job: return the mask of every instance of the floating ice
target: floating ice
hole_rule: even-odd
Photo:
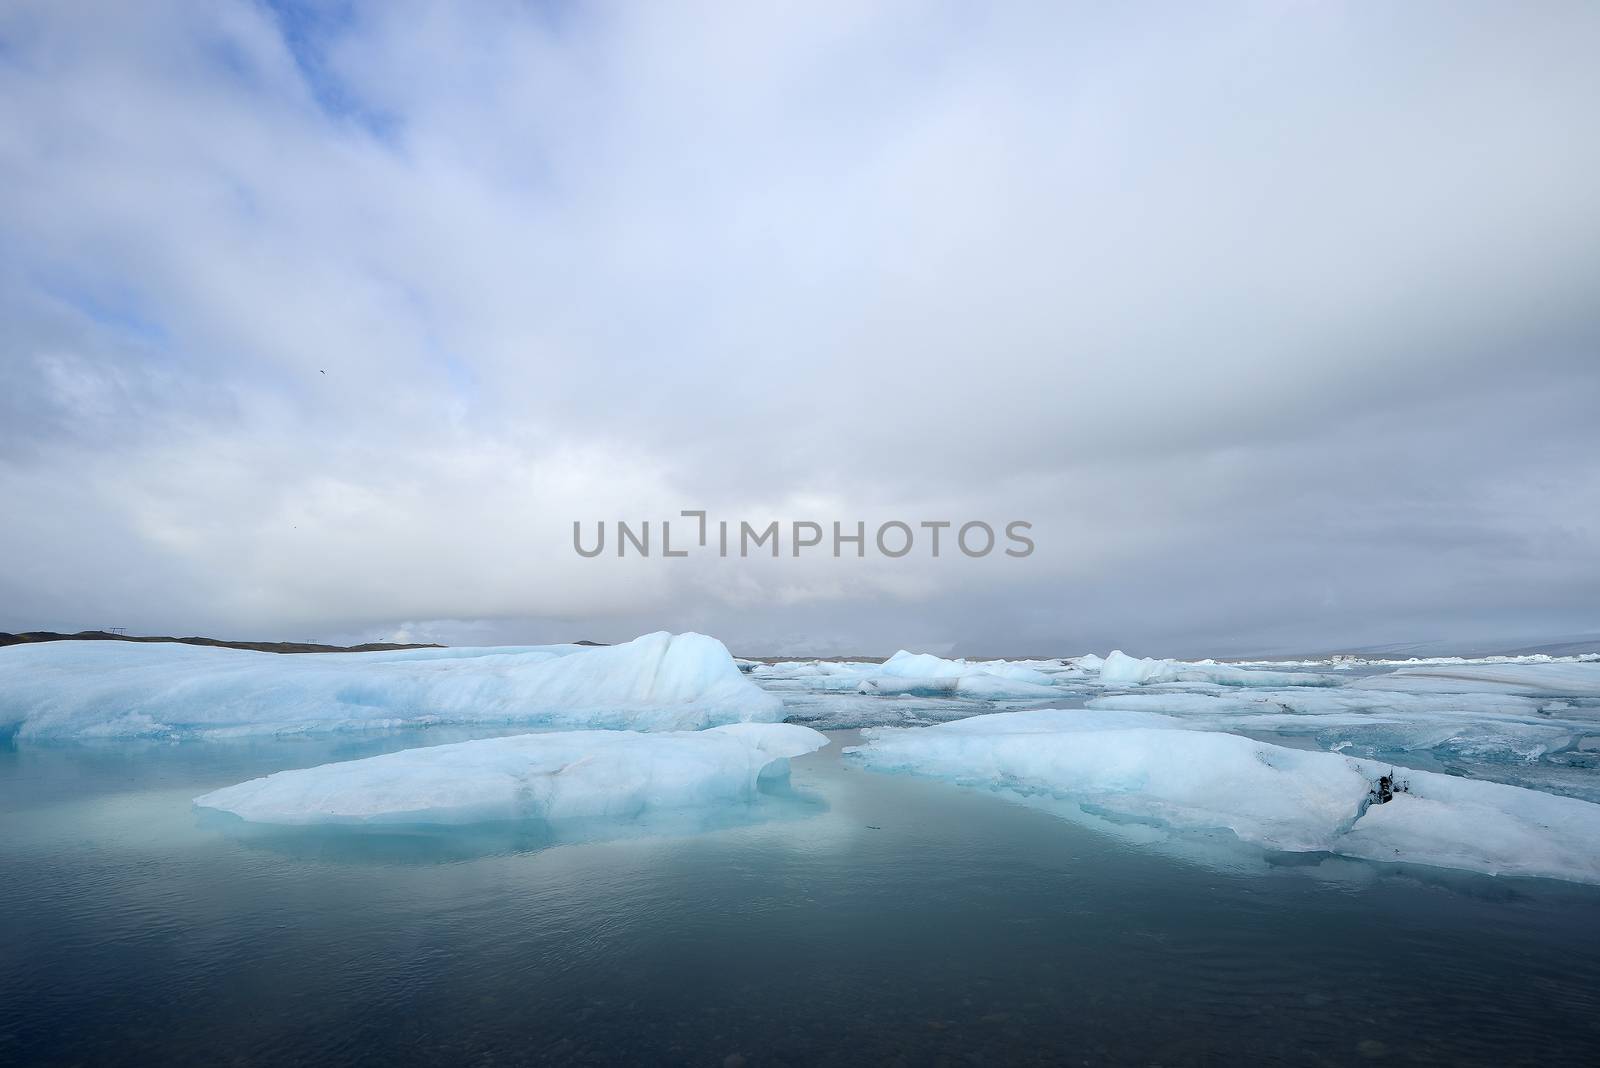
[[[1406,790],[1385,805],[1372,804],[1375,785],[1392,765],[1333,753],[1293,749],[1228,733],[1178,729],[1182,722],[1150,711],[1045,710],[995,714],[921,728],[876,728],[863,731],[864,745],[846,750],[871,768],[929,775],[1021,793],[1040,793],[1071,800],[1087,810],[1183,829],[1227,829],[1243,841],[1278,851],[1323,851],[1377,860],[1413,862],[1499,874],[1533,875],[1600,883],[1600,805],[1507,785],[1407,769],[1395,771]]]
[[[1189,693],[1138,693],[1095,698],[1085,703],[1089,709],[1146,711],[1171,715],[1184,727],[1312,738],[1322,748],[1370,756],[1397,755],[1426,751],[1475,763],[1528,763],[1581,746],[1589,739],[1600,740],[1600,721],[1591,710],[1568,709],[1565,702],[1495,694],[1440,695],[1395,693],[1362,689],[1333,688],[1251,692],[1224,696]]]
[[[1106,688],[1125,688],[1158,683],[1191,683],[1238,687],[1265,687],[1270,688],[1320,686],[1336,686],[1345,681],[1337,676],[1301,671],[1275,671],[1205,661],[1193,662],[1133,657],[1114,649],[1099,666],[1098,681]]]
[[[931,698],[913,694],[883,695],[825,692],[796,692],[783,694],[786,722],[803,724],[821,730],[848,729],[866,726],[917,726],[967,718],[992,706],[961,697]]]
[[[1029,662],[952,660],[925,653],[918,654],[902,650],[883,663],[818,661],[782,662],[757,668],[753,677],[775,689],[820,692],[851,692],[872,696],[914,696],[936,698],[964,698],[976,701],[1024,701],[1058,698],[1063,694],[1056,682],[1069,674],[1059,661],[1033,661]]]
[[[1352,681],[1351,686],[1397,691],[1440,693],[1493,693],[1600,697],[1600,663],[1547,661],[1526,663],[1467,663],[1401,667],[1393,672]]]
[[[1047,685],[1009,679],[982,672],[975,672],[961,676],[924,678],[887,676],[863,679],[857,691],[864,694],[935,696],[943,695],[993,700],[1048,699],[1060,696],[1060,691]]]
[[[754,797],[759,780],[786,773],[788,759],[828,745],[823,734],[800,725],[743,723],[689,732],[658,733],[594,730],[519,735],[413,749],[362,759],[282,772],[220,789],[194,799],[197,807],[228,812],[250,822],[284,825],[466,823],[521,819],[560,821],[637,819],[659,811],[747,802]]]
[[[882,664],[872,666],[860,681],[858,692],[868,694],[938,696],[946,695],[986,699],[1054,698],[1060,692],[1052,687],[1052,677],[1030,666],[1002,661],[971,661],[946,659],[929,654],[914,654],[902,649]]]
[[[0,648],[0,732],[35,738],[129,736],[215,737],[455,724],[576,726],[660,730],[694,729],[723,723],[782,719],[782,700],[751,683],[718,640],[698,634],[669,635],[663,631],[607,648],[571,645],[498,649],[289,655],[164,643],[56,642]]]
[[[1424,713],[1443,712],[1531,717],[1555,707],[1564,707],[1563,703],[1518,696],[1491,694],[1431,694],[1391,692],[1368,688],[1329,687],[1325,688],[1256,689],[1218,694],[1175,692],[1144,692],[1095,697],[1087,702],[1087,707],[1098,709],[1142,710],[1181,713],[1212,713],[1223,711],[1262,713],[1276,711],[1312,714],[1335,712],[1387,712]]]
[[[1030,666],[1003,661],[973,661],[944,659],[930,654],[915,654],[901,650],[878,667],[878,674],[903,678],[958,678],[978,674],[1047,687],[1052,681],[1050,676]]]

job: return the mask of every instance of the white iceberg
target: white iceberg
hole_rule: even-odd
[[[876,665],[860,683],[859,692],[882,694],[948,695],[987,699],[1018,699],[1059,697],[1051,676],[1031,666],[1003,661],[971,661],[941,658],[932,654],[916,654],[901,650],[882,664]]]
[[[878,674],[903,678],[955,678],[978,674],[1043,686],[1051,685],[1051,677],[1031,666],[1005,661],[973,661],[944,659],[931,654],[914,654],[902,649],[878,667]]]
[[[1276,671],[1204,661],[1192,662],[1164,659],[1136,658],[1115,649],[1099,665],[1098,680],[1105,688],[1125,688],[1156,684],[1182,683],[1234,687],[1261,687],[1266,688],[1336,686],[1345,681],[1337,676],[1303,671]]]
[[[882,663],[854,661],[808,661],[782,662],[757,668],[753,677],[781,691],[835,692],[887,697],[911,696],[935,698],[961,698],[976,701],[1027,701],[1058,698],[1063,694],[1056,681],[1068,673],[1057,661],[1016,662],[1001,660],[986,661],[953,659],[902,650]]]
[[[786,773],[788,758],[815,751],[829,743],[821,732],[791,724],[736,724],[689,732],[651,733],[593,730],[518,735],[412,749],[369,758],[281,772],[210,792],[193,800],[197,807],[230,813],[250,822],[280,825],[339,824],[453,824],[533,819],[552,822],[636,820],[657,812],[742,803],[754,799],[759,781]]]
[[[164,643],[54,642],[0,648],[0,733],[27,738],[82,738],[115,736],[218,737],[463,724],[683,730],[736,722],[773,722],[783,719],[782,700],[752,683],[717,639],[693,633],[673,635],[662,632],[606,647],[567,645],[498,649],[312,654],[280,654]]]
[[[1046,710],[995,714],[920,728],[876,728],[863,731],[864,744],[846,751],[872,768],[930,775],[1022,794],[1042,794],[1071,800],[1087,811],[1183,829],[1227,829],[1242,841],[1273,850],[1328,852],[1357,857],[1600,883],[1600,805],[1513,786],[1407,769],[1333,753],[1298,750],[1227,733],[1183,729],[1175,718],[1144,711]],[[1394,773],[1400,789],[1388,803],[1374,804],[1380,778]]]

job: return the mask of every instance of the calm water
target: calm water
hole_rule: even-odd
[[[1600,1047],[1600,889],[1324,860],[1276,865],[1245,852],[1196,860],[1127,842],[989,794],[854,769],[838,755],[852,732],[836,732],[831,750],[795,762],[791,796],[764,799],[744,824],[701,833],[551,845],[526,826],[437,834],[253,833],[194,814],[192,795],[258,774],[419,744],[415,734],[373,741],[0,748],[0,1061],[8,1064],[511,1063],[1102,1063],[1586,1063]]]

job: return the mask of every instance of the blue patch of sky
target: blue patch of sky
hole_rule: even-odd
[[[472,368],[457,354],[442,347],[435,342],[430,342],[430,348],[443,369],[446,379],[457,398],[469,406],[475,403],[479,394],[478,379]]]
[[[474,405],[481,397],[479,380],[468,360],[445,343],[432,322],[430,306],[426,298],[414,287],[397,277],[386,272],[375,272],[377,280],[386,287],[409,314],[409,328],[420,341],[457,400],[467,405]]]
[[[575,24],[580,16],[594,10],[579,0],[526,0],[525,9],[535,16],[544,28],[556,32],[567,30]]]
[[[54,302],[66,305],[95,323],[128,339],[163,348],[169,340],[169,333],[139,298],[126,288],[115,284],[92,285],[79,280],[47,275],[35,275],[33,281],[38,290]]]
[[[392,144],[398,139],[401,123],[399,116],[374,108],[350,89],[327,62],[327,43],[352,29],[356,22],[356,4],[344,0],[260,0],[273,16],[285,43],[311,94],[324,113],[337,120],[354,124],[378,140]]]

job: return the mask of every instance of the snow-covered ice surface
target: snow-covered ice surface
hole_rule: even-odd
[[[55,642],[0,648],[0,733],[24,738],[168,737],[213,738],[460,724],[682,730],[736,722],[771,722],[784,718],[780,700],[752,683],[718,640],[703,635],[654,633],[614,647],[557,646],[288,655],[167,643]]]
[[[1539,876],[1600,884],[1600,805],[1514,786],[1411,769],[1334,753],[1290,748],[1222,731],[1191,728],[1185,721],[1151,712],[1085,709],[1002,713],[920,728],[874,728],[863,731],[864,743],[848,751],[870,768],[935,776],[1019,794],[1043,794],[1076,802],[1087,813],[1186,831],[1227,829],[1244,842],[1272,850],[1331,853],[1372,860],[1426,864],[1497,874]],[[1378,801],[1378,783],[1391,774],[1400,783],[1392,798]]]
[[[661,812],[748,802],[754,798],[759,780],[786,777],[789,759],[828,745],[825,735],[798,725],[742,723],[696,731],[655,733],[591,730],[516,735],[404,750],[379,756],[281,772],[213,791],[194,799],[197,807],[230,813],[250,822],[282,825],[465,823],[535,819],[557,824],[578,821],[635,821]]]

